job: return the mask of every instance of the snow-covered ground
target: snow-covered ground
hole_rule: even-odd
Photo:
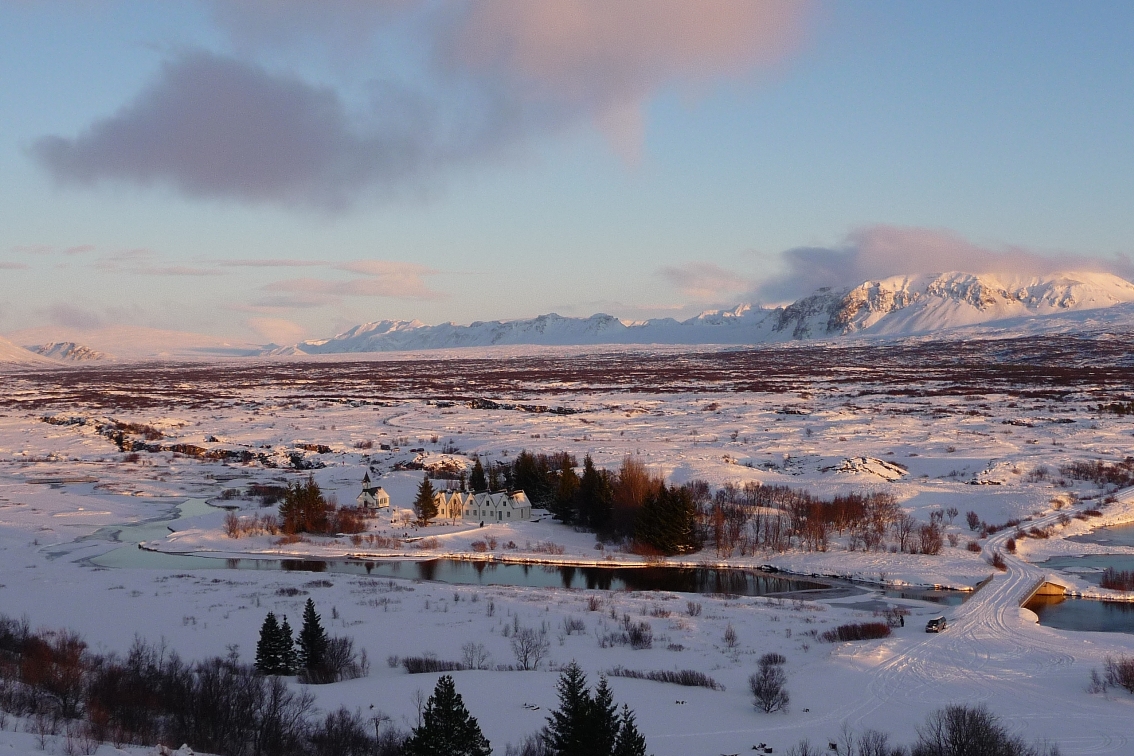
[[[312,689],[321,707],[379,708],[405,729],[416,717],[414,693],[431,691],[437,675],[410,675],[387,658],[427,654],[459,662],[466,642],[483,643],[495,664],[514,664],[509,635],[515,627],[546,628],[552,646],[540,670],[454,672],[457,688],[498,752],[539,728],[555,702],[556,668],[576,659],[592,677],[618,666],[638,670],[695,669],[725,686],[718,691],[616,677],[610,681],[617,700],[629,703],[655,755],[738,753],[764,741],[781,753],[801,738],[834,741],[842,725],[888,731],[899,742],[909,742],[926,714],[948,703],[985,703],[1016,732],[1057,741],[1065,754],[1132,752],[1134,699],[1124,693],[1087,694],[1088,675],[1109,654],[1134,653],[1134,635],[1061,631],[1041,626],[1018,604],[1047,572],[1032,565],[1048,556],[1103,551],[1099,546],[1064,540],[1099,524],[1134,521],[1134,503],[1127,495],[1102,507],[1102,517],[1059,523],[1059,515],[1100,505],[1104,495],[1091,484],[1061,479],[1059,467],[1075,460],[1120,460],[1131,447],[1128,419],[1089,411],[1095,397],[1081,391],[1057,400],[1020,391],[888,393],[861,384],[819,381],[807,392],[606,390],[553,384],[511,399],[507,389],[478,387],[497,407],[412,388],[376,396],[322,382],[281,386],[257,381],[254,369],[246,381],[204,386],[200,377],[161,384],[161,402],[136,402],[138,376],[100,380],[98,391],[73,390],[47,379],[4,377],[10,390],[0,409],[0,614],[27,617],[33,626],[78,629],[96,651],[125,651],[135,636],[165,641],[188,659],[223,653],[234,644],[249,661],[266,611],[287,615],[296,626],[304,600],[313,598],[332,634],[350,634],[372,661],[369,677]],[[309,474],[341,503],[353,503],[364,471],[389,491],[395,507],[408,507],[422,473],[409,467],[447,459],[470,465],[470,453],[507,462],[520,451],[592,453],[597,465],[613,468],[629,453],[672,482],[785,484],[824,496],[853,491],[889,490],[920,521],[935,510],[956,507],[960,513],[945,529],[958,540],[936,557],[850,550],[836,537],[828,551],[719,557],[710,550],[670,562],[698,565],[771,565],[797,573],[844,576],[875,583],[974,587],[994,572],[985,560],[1015,532],[1010,528],[980,541],[984,553],[969,552],[968,510],[992,525],[1019,518],[1025,527],[1053,527],[1051,538],[1021,540],[1016,556],[962,606],[948,607],[863,594],[822,601],[445,584],[329,573],[204,569],[101,568],[88,560],[114,548],[115,527],[168,517],[189,497],[239,506],[244,515],[269,511],[248,500],[217,501],[224,489],[295,481]],[[641,564],[643,559],[545,518],[515,525],[437,526],[419,531],[380,516],[370,533],[410,537],[396,550],[341,538],[278,546],[271,537],[228,538],[220,509],[144,534],[151,549],[220,555],[502,558],[604,564]],[[788,713],[755,712],[746,685],[761,653],[784,653],[792,702]],[[821,643],[815,635],[842,623],[868,620],[885,604],[909,608],[906,625],[887,640],[840,644]],[[625,614],[652,625],[654,646],[644,651],[599,643]],[[123,454],[101,429],[114,422],[152,430],[148,443],[182,449]],[[31,733],[0,732],[0,753],[39,752]],[[205,458],[193,449],[252,453],[251,462]],[[951,628],[940,636],[924,633],[924,620],[943,612]],[[488,555],[472,551],[471,542],[493,538],[500,545]],[[520,409],[519,405],[569,408],[572,414]],[[583,621],[586,632],[566,634],[569,617]],[[296,459],[325,466],[301,471],[288,466]],[[729,624],[739,637],[735,648],[723,641]]]

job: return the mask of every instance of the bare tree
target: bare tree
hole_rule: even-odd
[[[912,534],[917,526],[917,519],[905,512],[894,521],[894,528],[900,551],[905,552],[910,544]]]
[[[490,663],[491,655],[482,643],[468,642],[462,646],[463,662],[467,668],[477,670],[490,669]]]
[[[759,671],[749,677],[750,690],[754,697],[755,707],[769,713],[786,708],[790,698],[786,687],[786,674],[779,665],[761,664]]]
[[[550,644],[546,637],[546,633],[530,628],[521,628],[514,632],[511,642],[513,652],[519,665],[522,670],[529,670],[536,669],[549,650]]]

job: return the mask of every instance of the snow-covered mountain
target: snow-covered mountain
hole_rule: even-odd
[[[49,366],[58,366],[59,363],[28,350],[0,336],[0,365],[5,367],[20,366],[38,367]]]
[[[84,330],[54,326],[40,326],[6,334],[7,338],[19,344],[75,343],[97,352],[110,359],[126,362],[150,360],[209,360],[237,358],[261,354],[265,349],[260,345],[197,333],[158,329],[133,325],[114,325],[91,330]]]
[[[42,356],[67,362],[77,362],[100,361],[110,359],[110,356],[74,342],[50,342],[45,344],[28,346],[27,349]]]
[[[896,337],[940,332],[961,327],[1020,321],[1134,303],[1134,284],[1107,273],[1077,272],[1037,276],[1013,276],[954,272],[896,277],[866,282],[846,289],[822,289],[787,306],[771,308],[742,305],[730,310],[709,311],[684,321],[667,318],[633,322],[600,313],[585,319],[550,314],[524,320],[475,322],[469,325],[445,324],[429,326],[417,321],[381,321],[360,325],[330,339],[314,340],[275,350],[274,354],[331,354],[506,345],[673,344],[745,344],[872,335]],[[1134,331],[1134,309],[1125,320]]]

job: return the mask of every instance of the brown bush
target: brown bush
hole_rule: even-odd
[[[841,625],[820,635],[820,639],[827,642],[843,642],[885,638],[891,635],[891,627],[885,622],[868,622],[866,623],[854,623]]]

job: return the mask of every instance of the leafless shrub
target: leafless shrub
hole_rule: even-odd
[[[578,634],[584,634],[586,631],[586,627],[585,622],[581,619],[570,617],[566,617],[563,622],[565,631],[567,635]]]
[[[469,668],[460,662],[441,660],[430,654],[416,657],[405,657],[400,659],[401,664],[409,674],[420,674],[455,671],[462,671]]]
[[[820,635],[820,639],[826,642],[842,642],[866,640],[885,638],[891,635],[891,628],[886,622],[869,622],[865,623],[852,623],[841,625]]]
[[[1109,567],[1104,570],[1100,580],[1100,587],[1127,592],[1134,590],[1134,571],[1119,571],[1112,567]]]
[[[699,603],[691,601],[687,601],[686,606],[686,614],[691,617],[696,617],[701,615],[702,611],[702,605]]]
[[[600,596],[591,593],[587,600],[587,607],[588,611],[595,612],[601,611],[603,607],[603,602]]]
[[[693,687],[702,687],[719,691],[725,691],[725,687],[706,674],[693,670],[684,670],[674,671],[670,670],[648,671],[629,670],[619,666],[609,671],[608,675],[615,677],[624,677],[636,679],[642,679]]]
[[[723,636],[723,644],[729,649],[735,649],[739,644],[737,633],[731,623],[728,623]]]

